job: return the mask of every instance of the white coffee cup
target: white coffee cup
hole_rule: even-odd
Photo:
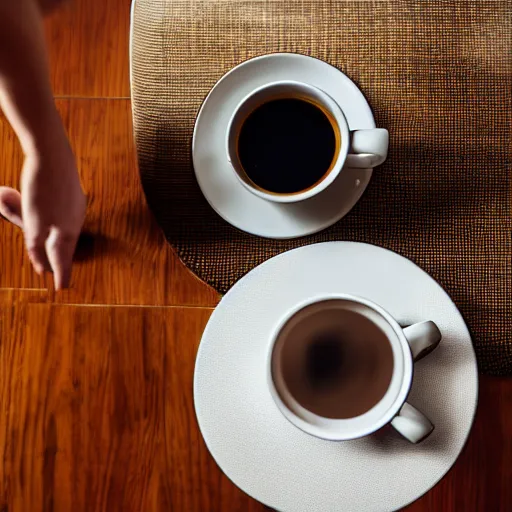
[[[410,442],[417,443],[425,439],[435,429],[430,420],[406,401],[412,384],[414,362],[431,352],[441,342],[441,333],[434,322],[426,320],[403,329],[394,318],[377,304],[363,298],[342,294],[316,297],[298,305],[284,315],[272,336],[268,347],[267,372],[269,389],[279,410],[295,426],[307,433],[326,440],[341,441],[359,438],[373,433],[389,423]]]
[[[312,85],[294,81],[280,81],[267,84],[255,90],[245,97],[237,106],[229,122],[226,141],[227,151],[227,157],[237,177],[245,188],[254,194],[264,199],[279,203],[285,203],[296,202],[308,199],[320,193],[332,184],[344,167],[359,168],[371,168],[381,164],[386,160],[389,140],[388,130],[378,128],[350,131],[344,114],[337,102],[324,91]],[[303,191],[291,193],[276,193],[261,188],[250,179],[244,170],[238,156],[238,142],[239,134],[243,124],[251,112],[265,103],[278,98],[295,98],[304,99],[318,106],[328,117],[333,127],[337,141],[337,146],[332,164],[322,179],[313,186]]]

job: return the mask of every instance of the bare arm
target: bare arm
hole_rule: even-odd
[[[47,136],[49,122],[54,126],[59,124],[58,116],[54,104],[48,73],[47,59],[42,24],[42,19],[39,5],[32,0],[0,0],[0,105],[16,132],[25,153],[30,153],[37,144]]]
[[[46,50],[43,30],[41,5],[34,0],[0,0],[0,105],[19,138],[25,157],[21,182],[22,186],[20,222],[15,222],[23,227],[28,253],[37,272],[53,269],[57,289],[68,285],[72,257],[85,215],[85,201],[78,177],[74,158],[63,126],[54,103],[49,77]],[[44,0],[44,8],[55,2]],[[6,191],[13,197],[13,191]]]

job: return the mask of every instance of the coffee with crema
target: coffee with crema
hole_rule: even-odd
[[[337,300],[328,300],[307,307],[291,318],[283,328],[275,344],[271,371],[280,373],[291,396],[303,407],[314,414],[330,419],[346,419],[356,417],[368,411],[382,399],[389,387],[393,371],[393,352],[386,335],[372,318],[365,305],[356,305]]]
[[[259,189],[276,194],[293,194],[308,190],[318,184],[330,171],[336,158],[339,145],[339,131],[334,120],[324,109],[308,99],[290,97],[273,99],[263,103],[250,112],[242,124],[238,138],[237,150],[240,163],[249,180]]]

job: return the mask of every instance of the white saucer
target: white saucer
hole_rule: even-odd
[[[252,497],[281,512],[382,512],[400,509],[423,495],[443,477],[457,459],[468,437],[476,409],[478,382],[476,360],[469,333],[461,315],[447,294],[431,277],[410,261],[394,253],[371,245],[346,242],[330,242],[296,249],[269,260],[252,271],[229,291],[213,314],[204,333],[197,357],[194,382],[195,407],[200,428],[209,450],[222,470],[235,484]],[[390,428],[363,439],[339,443],[320,440],[302,432],[285,419],[276,406],[267,387],[265,361],[270,334],[283,312],[302,300],[326,292],[343,292],[367,298],[384,307],[403,325],[429,319],[435,321],[443,334],[443,340],[435,351],[416,364],[413,386],[408,400],[426,414],[437,427],[432,435],[420,445],[411,445]]]
[[[226,148],[226,137],[229,120],[239,102],[254,89],[270,82],[282,80],[295,80],[316,86],[322,89],[338,102],[345,114],[350,130],[375,128],[374,118],[369,105],[361,92],[349,78],[337,69],[320,60],[302,55],[281,53],[263,56],[244,62],[225,75],[214,87],[203,104],[196,121],[192,149],[194,169],[200,188],[213,209],[228,222],[242,230],[255,235],[278,239],[293,238],[308,235],[329,227],[348,213],[360,198],[367,186],[372,174],[372,169],[344,169],[339,178],[323,193],[307,201],[291,204],[274,204],[256,196],[245,189],[236,177],[227,159]]]

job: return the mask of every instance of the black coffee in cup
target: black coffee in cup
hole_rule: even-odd
[[[252,183],[264,191],[279,194],[291,194],[305,191],[317,185],[331,170],[337,157],[337,152],[340,145],[339,130],[335,129],[335,122],[325,110],[308,99],[289,97],[273,99],[265,102],[252,110],[241,125],[237,143],[238,158],[245,173]]]

